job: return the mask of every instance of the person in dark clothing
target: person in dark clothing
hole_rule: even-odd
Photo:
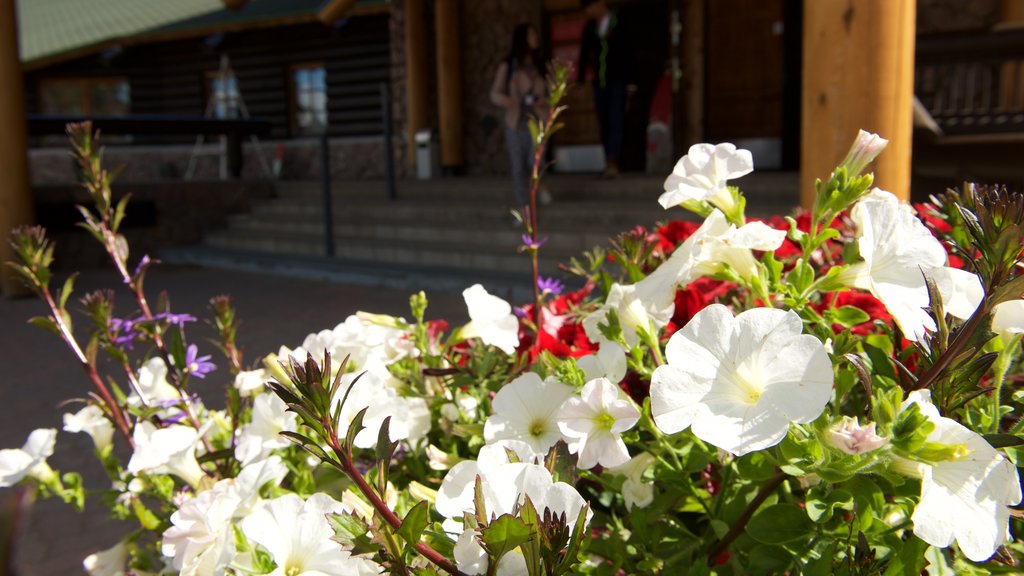
[[[582,34],[578,72],[578,83],[583,83],[586,79],[588,69],[593,71],[594,98],[606,160],[606,168],[603,176],[607,178],[618,177],[622,147],[627,100],[631,92],[636,90],[632,80],[633,61],[632,37],[627,22],[620,20],[620,10],[608,8],[606,0],[583,0],[582,4],[588,20]]]

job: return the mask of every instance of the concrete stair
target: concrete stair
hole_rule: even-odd
[[[332,187],[333,223],[336,259],[348,262],[387,266],[503,274],[520,279],[529,268],[529,259],[515,250],[522,244],[522,229],[509,214],[510,190],[506,179],[465,177],[424,181],[399,181],[396,200],[389,200],[384,182],[335,182]],[[557,275],[558,265],[638,225],[651,226],[660,221],[691,217],[682,210],[663,211],[656,201],[662,190],[662,177],[630,176],[611,181],[594,180],[591,176],[552,176],[545,180],[554,202],[539,209],[539,234],[549,238],[541,250],[541,273]],[[254,254],[313,258],[324,255],[323,200],[319,182],[281,182],[276,185],[276,198],[257,202],[249,213],[230,216],[228,228],[208,233],[202,246],[173,250],[174,260],[202,263],[202,254],[216,254],[219,262],[236,252],[240,258]],[[748,198],[748,215],[757,216],[789,212],[798,201],[796,173],[763,173],[738,180]]]

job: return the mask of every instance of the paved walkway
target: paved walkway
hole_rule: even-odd
[[[239,338],[249,364],[283,344],[295,346],[310,332],[331,328],[357,309],[408,317],[408,290],[346,285],[306,279],[175,266],[159,266],[152,271],[146,285],[154,296],[163,289],[171,294],[172,310],[206,319],[208,298],[220,294],[233,295],[242,325]],[[0,300],[0,364],[3,368],[3,382],[0,386],[0,405],[6,409],[0,420],[0,448],[20,447],[31,430],[40,427],[62,428],[60,402],[86,394],[87,382],[70,354],[54,335],[27,324],[28,318],[45,313],[42,304],[34,298]],[[113,545],[131,524],[118,524],[106,517],[107,509],[93,498],[81,515],[59,501],[37,502],[22,525],[16,552],[18,576],[46,576],[83,573],[80,560],[90,553]],[[50,461],[56,470],[82,470],[87,488],[103,488],[107,479],[93,457],[91,441],[85,434],[59,433],[56,452]],[[431,291],[431,286],[423,285],[430,299],[429,318],[444,318],[456,324],[467,320],[460,293]],[[112,272],[90,269],[79,280],[76,296],[103,287],[118,288],[118,283]],[[217,378],[218,372],[205,379],[206,390],[198,390],[208,405],[219,406],[224,378]],[[213,332],[200,322],[190,328],[190,341],[201,344]],[[135,310],[127,293],[121,291],[116,295],[117,311],[125,315]],[[2,489],[0,499],[12,494],[10,490]],[[217,353],[208,346],[206,352]]]

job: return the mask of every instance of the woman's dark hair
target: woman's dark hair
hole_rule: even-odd
[[[528,23],[521,23],[516,26],[513,32],[511,49],[507,57],[508,60],[520,65],[529,61],[543,74],[545,69],[544,62],[539,50],[531,48],[529,44],[529,33],[533,26]]]

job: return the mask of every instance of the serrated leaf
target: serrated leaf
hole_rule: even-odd
[[[507,553],[534,538],[535,534],[522,520],[508,514],[503,514],[487,525],[480,533],[480,541],[483,548],[496,563]]]
[[[575,565],[583,542],[584,537],[590,537],[586,530],[587,522],[590,510],[590,503],[586,502],[580,512],[575,524],[562,561],[559,566],[559,572],[565,572]]]
[[[475,479],[474,488],[474,515],[478,524],[482,526],[487,524],[488,517],[487,516],[486,505],[482,487],[482,480],[480,475],[478,474]]]
[[[351,451],[354,444],[354,438],[363,430],[363,421],[369,407],[365,407],[359,411],[352,420],[349,426],[346,434],[345,447],[346,450]]]
[[[402,521],[397,533],[400,536],[411,546],[415,545],[420,539],[430,520],[429,515],[429,505],[426,500],[422,500],[410,509]]]
[[[369,531],[369,526],[364,520],[355,514],[345,513],[330,513],[326,515],[329,524],[334,533],[334,540],[342,544],[349,544],[353,541],[365,536]]]

